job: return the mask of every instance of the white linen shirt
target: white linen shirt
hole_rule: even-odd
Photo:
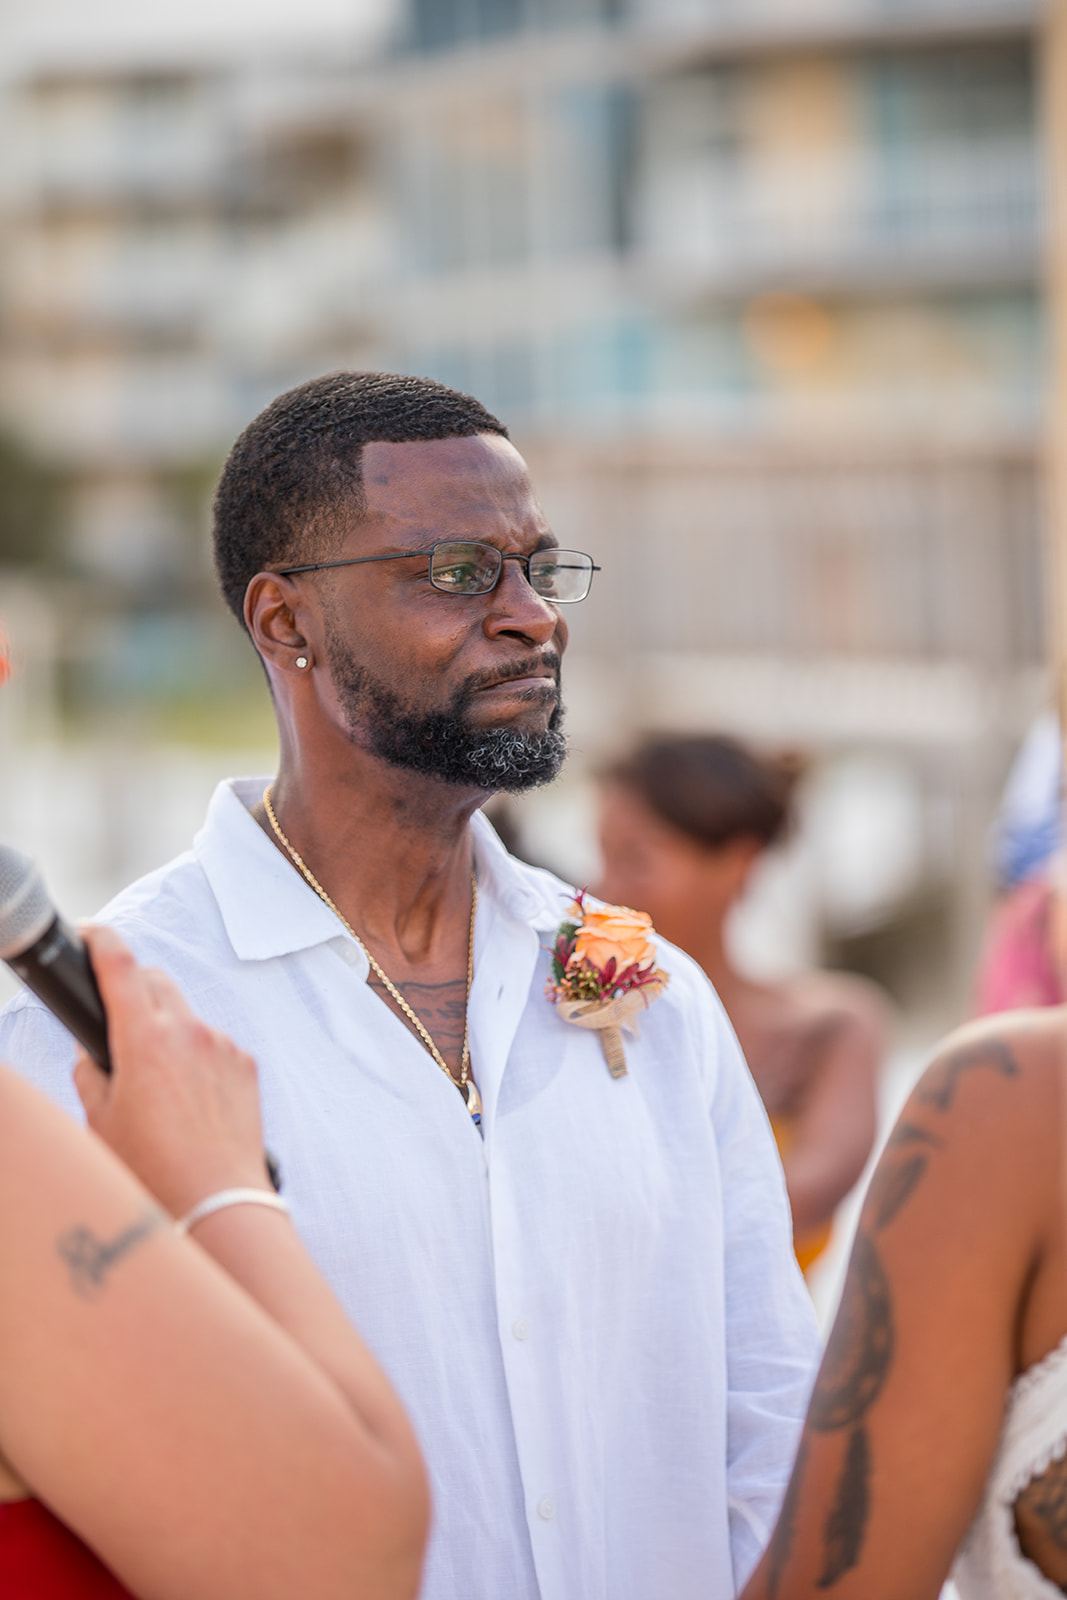
[[[198,1014],[230,1034],[258,1060],[267,1146],[277,1155],[300,1235],[405,1401],[426,1454],[436,1508],[423,1600],[728,1600],[749,1574],[771,1529],[790,1469],[817,1355],[815,1320],[792,1254],[784,1183],[766,1118],[725,1016],[702,972],[676,948],[658,942],[671,985],[640,1018],[640,1040],[626,1038],[627,1076],[611,1078],[596,1035],[563,1022],[545,996],[549,943],[573,892],[552,876],[511,858],[480,814],[472,820],[479,888],[469,1026],[472,1065],[484,1105],[481,1137],[458,1093],[411,1032],[368,986],[366,956],[248,813],[265,786],[259,778],[220,784],[192,850],[126,889],[103,911],[141,958],[171,973]],[[71,1039],[26,992],[0,1016],[0,1056],[75,1113]]]

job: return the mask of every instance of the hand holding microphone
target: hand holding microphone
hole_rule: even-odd
[[[174,985],[163,974],[139,967],[114,930],[101,927],[88,930],[85,941],[57,915],[35,865],[21,853],[0,845],[0,956],[83,1046],[74,1079],[91,1125],[175,1214],[182,1214],[213,1188],[239,1183],[251,1187],[264,1183],[264,1160],[254,1062],[227,1038],[195,1017]],[[276,1163],[266,1155],[266,1173],[275,1189],[280,1187]],[[112,1053],[119,1071],[111,1082]]]
[[[207,1196],[232,1188],[267,1189],[255,1062],[226,1036],[195,1016],[174,984],[160,972],[140,966],[112,928],[99,926],[86,929],[85,939],[107,1011],[114,1074],[106,1074],[84,1050],[75,1068],[75,1082],[91,1127],[176,1217],[185,1215]]]

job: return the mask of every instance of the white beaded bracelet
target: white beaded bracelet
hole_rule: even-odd
[[[192,1227],[211,1214],[231,1206],[247,1204],[264,1206],[288,1215],[291,1210],[286,1200],[280,1195],[267,1190],[255,1188],[233,1188],[218,1192],[205,1198],[191,1209],[188,1214],[174,1223],[178,1234],[187,1234]]]

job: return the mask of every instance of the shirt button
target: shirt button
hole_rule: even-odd
[[[525,1318],[520,1318],[512,1324],[512,1332],[515,1339],[519,1341],[525,1341],[529,1336],[531,1329],[529,1321]]]
[[[553,1519],[556,1511],[556,1507],[554,1499],[548,1495],[540,1499],[537,1505],[537,1511],[542,1520],[549,1521]]]

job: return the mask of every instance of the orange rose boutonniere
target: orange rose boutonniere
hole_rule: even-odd
[[[598,1032],[611,1076],[620,1078],[627,1070],[621,1032],[624,1027],[637,1036],[637,1016],[666,988],[670,975],[655,966],[656,953],[650,916],[623,906],[586,907],[584,889],[568,908],[551,948],[553,977],[545,992],[565,1021]]]

